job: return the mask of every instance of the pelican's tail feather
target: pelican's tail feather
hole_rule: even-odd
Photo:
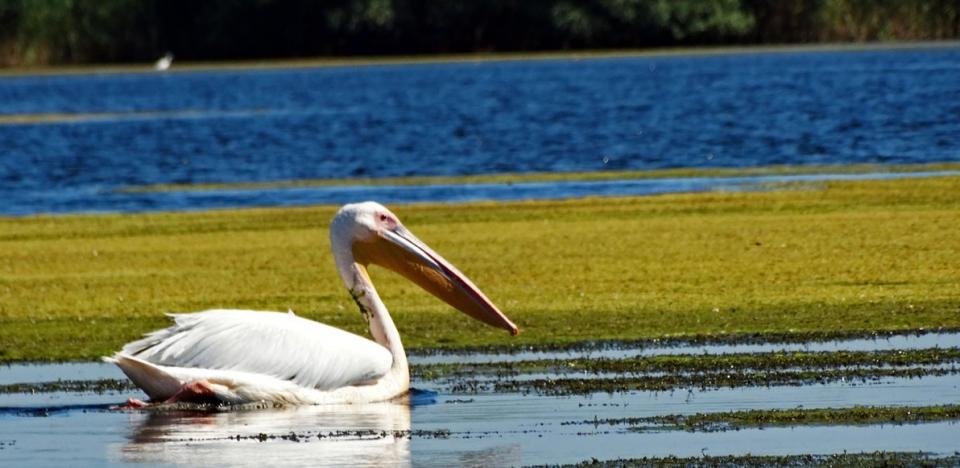
[[[176,394],[182,384],[179,379],[165,370],[161,367],[123,353],[118,353],[111,357],[102,357],[103,361],[116,364],[128,377],[131,381],[143,390],[152,400],[164,400]]]

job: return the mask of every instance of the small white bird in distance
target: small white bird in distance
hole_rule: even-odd
[[[158,71],[164,71],[169,69],[172,64],[174,57],[173,53],[167,52],[155,62],[155,69]]]

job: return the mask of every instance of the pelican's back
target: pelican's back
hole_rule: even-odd
[[[158,366],[235,371],[264,375],[291,382],[303,387],[321,390],[328,390],[350,385],[361,385],[372,382],[386,374],[392,365],[393,357],[387,349],[369,340],[348,332],[289,313],[236,310],[211,310],[190,314],[170,314],[175,321],[172,326],[150,333],[144,338],[125,345],[121,353]]]

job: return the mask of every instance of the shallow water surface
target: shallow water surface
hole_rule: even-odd
[[[266,458],[294,466],[340,465],[379,466],[389,465],[488,466],[577,462],[597,458],[764,454],[773,455],[887,451],[922,451],[949,456],[957,447],[955,421],[916,424],[820,425],[710,432],[688,432],[668,429],[638,431],[628,425],[609,424],[606,419],[755,410],[868,406],[915,406],[956,404],[960,393],[960,374],[953,367],[947,375],[836,382],[808,385],[689,389],[664,392],[634,391],[556,397],[531,394],[488,392],[455,395],[431,380],[414,380],[417,390],[407,400],[379,404],[240,410],[222,412],[172,411],[121,411],[108,409],[130,397],[144,397],[139,391],[110,391],[100,394],[63,392],[0,394],[0,464],[167,465],[261,465]],[[22,364],[0,367],[0,383],[55,381],[59,379],[94,380],[122,377],[112,365],[95,363],[45,365]],[[935,333],[876,340],[851,340],[791,345],[822,350],[957,347],[958,334]],[[643,353],[732,353],[781,349],[783,345],[726,345],[643,349]],[[412,357],[415,364],[434,358]],[[549,355],[530,353],[541,359]]]
[[[537,463],[573,463],[594,457],[697,456],[704,447],[709,455],[831,453],[884,450],[923,451],[947,453],[956,447],[954,423],[891,425],[808,427],[705,433],[662,431],[636,433],[617,426],[566,423],[600,419],[756,408],[760,409],[849,405],[851,401],[873,405],[912,405],[956,401],[958,379],[931,378],[920,381],[894,381],[868,385],[845,385],[660,393],[639,392],[621,395],[600,394],[584,397],[542,397],[514,395],[475,395],[468,398],[439,395],[434,405],[385,404],[255,410],[220,413],[156,413],[74,409],[43,417],[0,414],[0,440],[10,444],[0,451],[0,461],[12,463],[151,464],[204,464],[257,465],[267,457],[283,460],[284,465],[349,465],[383,466],[387,464],[446,465],[513,465]],[[125,395],[113,395],[114,401],[120,402]]]

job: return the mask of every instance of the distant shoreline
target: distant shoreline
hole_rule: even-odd
[[[170,69],[162,72],[154,71],[154,63],[98,64],[40,67],[0,68],[0,78],[38,76],[161,73],[173,73],[215,71],[298,69],[361,66],[504,62],[535,60],[579,60],[727,55],[817,52],[844,52],[916,50],[960,48],[960,41],[916,41],[758,45],[730,46],[673,47],[642,49],[587,50],[573,51],[481,53],[465,54],[333,57],[321,57],[294,59],[276,59],[206,62],[175,62]]]

